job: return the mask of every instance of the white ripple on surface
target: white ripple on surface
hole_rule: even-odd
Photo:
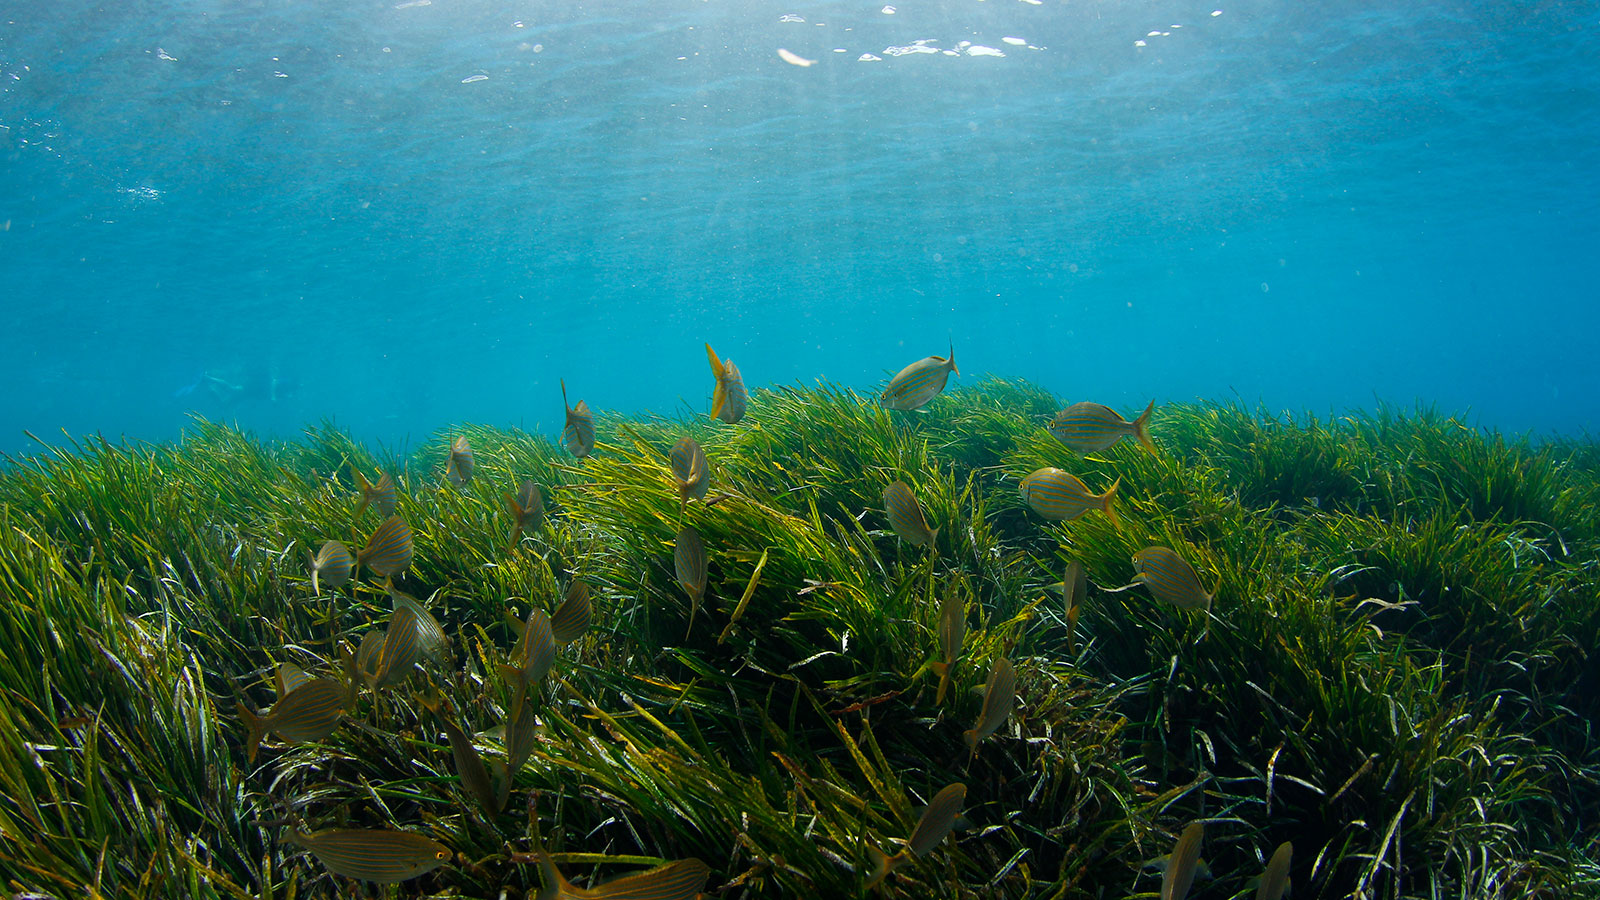
[[[970,56],[1005,57],[1006,55],[1001,49],[980,45],[974,45],[966,48],[966,53]]]
[[[462,79],[461,80],[461,84],[468,84],[488,80],[489,76],[485,74],[475,74]]]
[[[1009,37],[1002,37],[1002,41],[1007,44],[1015,46],[1026,46],[1026,40],[1018,37]]]

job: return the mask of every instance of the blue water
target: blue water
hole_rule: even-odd
[[[191,410],[276,435],[331,416],[363,438],[399,444],[453,421],[559,429],[559,378],[597,410],[704,411],[712,383],[702,343],[737,362],[751,386],[834,379],[869,391],[906,363],[954,345],[964,382],[983,372],[1033,379],[1065,397],[1137,409],[1150,401],[1232,397],[1313,412],[1422,400],[1510,431],[1595,432],[1600,416],[1595,337],[1600,316],[1600,3],[1063,2],[1026,0],[544,3],[435,0],[431,3],[190,0],[104,4],[0,0],[0,451],[32,448],[22,430],[175,438]],[[785,63],[780,46],[815,65]]]

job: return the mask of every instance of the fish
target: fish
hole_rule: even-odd
[[[704,501],[710,485],[709,465],[700,443],[689,437],[684,437],[675,444],[671,453],[671,467],[680,498],[680,514],[690,496]]]
[[[263,737],[268,733],[275,734],[286,743],[296,744],[323,739],[332,734],[343,720],[346,695],[344,685],[335,678],[318,678],[299,685],[282,696],[270,711],[260,714],[253,712],[242,701],[236,704],[237,713],[247,729],[246,745],[248,761],[253,764]]]
[[[511,684],[513,692],[508,719],[513,721],[520,715],[529,689],[537,690],[553,665],[557,650],[550,619],[543,610],[535,608],[530,613],[524,626],[522,635],[512,649],[509,663],[499,665],[498,670],[502,677]]]
[[[446,478],[458,487],[463,487],[471,481],[475,470],[475,462],[473,452],[465,436],[458,436],[451,442],[446,468]]]
[[[645,871],[619,877],[592,888],[577,888],[564,878],[546,852],[539,851],[537,855],[545,883],[535,900],[692,900],[702,891],[711,871],[704,862],[695,858],[677,860]]]
[[[994,664],[985,686],[983,703],[979,718],[973,729],[965,731],[963,736],[974,757],[979,742],[996,731],[1009,715],[1015,702],[1016,677],[1012,664],[1006,658],[999,658]]]
[[[493,786],[481,756],[469,737],[451,717],[441,694],[435,689],[419,696],[422,704],[439,719],[450,743],[454,766],[463,786],[477,799],[487,812],[494,814],[503,809],[504,802]]]
[[[1035,471],[1023,479],[1020,486],[1022,497],[1035,512],[1049,521],[1071,521],[1094,509],[1102,510],[1115,528],[1120,527],[1114,509],[1114,501],[1120,478],[1105,493],[1097,495],[1091,492],[1081,480],[1064,470],[1047,467]]]
[[[417,621],[418,642],[422,653],[436,659],[447,656],[450,644],[449,639],[438,621],[424,605],[413,596],[397,589],[394,585],[392,579],[386,579],[384,586],[390,597],[395,611],[404,606],[410,608]]]
[[[591,623],[593,612],[588,585],[582,581],[574,580],[569,587],[563,602],[550,619],[550,625],[553,639],[557,644],[566,645],[581,636]]]
[[[1085,402],[1076,403],[1057,413],[1048,429],[1051,434],[1073,451],[1084,454],[1102,451],[1109,448],[1125,437],[1132,434],[1148,452],[1156,453],[1157,449],[1149,435],[1148,424],[1154,404],[1152,400],[1144,412],[1133,422],[1128,421],[1115,411],[1101,404]]]
[[[524,703],[516,716],[507,715],[504,741],[507,758],[507,782],[511,779],[531,754],[537,733],[537,719],[533,712],[531,704]]]
[[[1205,591],[1198,574],[1189,563],[1171,549],[1163,546],[1150,546],[1134,554],[1132,560],[1137,571],[1133,583],[1144,583],[1156,599],[1183,608],[1197,608],[1208,607],[1214,596]]]
[[[576,457],[583,458],[592,453],[595,441],[593,419],[585,400],[580,400],[575,408],[567,404],[567,396],[563,380],[561,384],[564,404],[566,408],[566,418],[563,430],[563,440],[565,448]]]
[[[706,549],[699,533],[691,527],[685,527],[676,535],[674,547],[674,558],[676,578],[690,596],[691,608],[688,626],[691,631],[696,611],[707,587],[708,574]]]
[[[887,409],[909,411],[921,409],[943,390],[951,373],[960,374],[954,363],[952,345],[949,358],[931,356],[910,364],[894,376],[880,396],[880,404]]]
[[[355,566],[355,558],[344,543],[331,539],[323,544],[316,555],[310,558],[310,567],[312,575],[314,593],[320,594],[320,583],[325,580],[332,590],[336,590],[350,580]]]
[[[916,545],[933,546],[939,529],[929,529],[921,507],[910,487],[901,481],[895,481],[884,489],[884,503],[892,530],[904,541]]]
[[[389,577],[397,574],[409,567],[413,557],[412,531],[404,520],[396,516],[390,516],[374,531],[367,544],[356,556],[356,565],[365,565],[379,577]]]
[[[386,517],[394,515],[397,504],[396,486],[390,473],[383,472],[375,485],[367,481],[364,473],[357,469],[356,474],[361,495],[354,513],[358,516],[370,505],[374,505],[382,516]]]
[[[740,371],[731,360],[720,360],[708,342],[706,348],[708,359],[716,382],[714,388],[710,417],[728,424],[736,424],[743,418],[747,411],[748,395]]]
[[[383,646],[387,639],[387,631],[374,628],[367,631],[364,635],[357,651],[355,663],[356,670],[361,679],[371,687],[376,687],[379,660]]]
[[[935,703],[942,705],[949,683],[949,676],[962,649],[966,630],[965,601],[955,590],[948,590],[942,601],[939,623],[939,635],[943,659],[932,664],[933,669],[940,679]]]
[[[311,676],[292,662],[282,662],[276,669],[274,675],[277,696],[281,699],[295,689],[313,680]]]
[[[376,655],[372,685],[376,689],[402,683],[410,676],[422,651],[419,620],[414,607],[401,605],[393,611],[381,646]]]
[[[1075,638],[1075,627],[1081,611],[1081,605],[1087,593],[1087,578],[1081,561],[1074,560],[1068,564],[1061,585],[1064,602],[1064,614],[1068,635],[1068,652],[1072,654]]]
[[[1292,842],[1283,842],[1275,850],[1258,882],[1255,900],[1281,900],[1289,888],[1290,884],[1289,870],[1293,852]]]
[[[1186,827],[1176,843],[1165,868],[1159,900],[1184,900],[1195,877],[1203,831],[1203,824],[1196,820]]]
[[[874,859],[874,868],[865,885],[868,890],[880,883],[887,875],[906,862],[925,856],[945,838],[952,829],[965,797],[966,787],[963,783],[952,783],[941,789],[924,809],[910,837],[906,848],[893,856],[888,856],[876,847],[869,847],[869,855]]]
[[[515,547],[525,532],[540,529],[544,520],[544,504],[541,487],[530,479],[525,479],[521,484],[516,496],[506,494],[507,506],[513,522],[510,544]]]
[[[449,862],[452,854],[447,847],[420,834],[374,829],[332,829],[313,833],[292,830],[284,840],[309,850],[331,873],[349,878],[383,884],[392,884],[418,877]]]

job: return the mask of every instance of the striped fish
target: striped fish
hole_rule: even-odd
[[[292,831],[285,840],[307,849],[332,873],[349,878],[383,884],[392,884],[418,877],[448,862],[452,854],[444,845],[416,833],[366,829],[333,829],[312,833]]]
[[[387,638],[386,630],[372,628],[364,634],[356,655],[355,666],[360,678],[370,687],[376,687],[379,663],[383,646]]]
[[[1258,883],[1255,900],[1281,900],[1290,887],[1289,870],[1293,852],[1292,842],[1284,842],[1278,846],[1269,861]]]
[[[411,674],[422,652],[420,637],[420,623],[413,607],[402,605],[395,609],[391,617],[375,662],[375,673],[374,688],[387,687],[404,682]]]
[[[564,404],[566,408],[566,418],[563,430],[563,440],[565,448],[576,457],[583,458],[591,454],[594,447],[595,438],[593,418],[585,401],[580,400],[575,408],[568,404],[563,380],[561,384]]]
[[[522,635],[512,649],[509,663],[498,666],[499,674],[512,686],[513,696],[509,709],[508,720],[515,720],[522,712],[527,695],[530,690],[536,691],[547,675],[554,662],[557,650],[550,619],[543,610],[535,608],[530,613],[524,626]]]
[[[513,522],[510,544],[515,547],[525,532],[540,529],[544,520],[544,503],[541,488],[530,479],[524,479],[516,496],[506,494],[507,506]]]
[[[954,589],[947,591],[942,601],[939,624],[939,635],[943,660],[933,663],[932,668],[940,678],[936,701],[937,705],[942,703],[949,684],[949,677],[954,665],[962,650],[966,628],[965,601]]]
[[[441,694],[436,689],[420,696],[421,703],[439,719],[450,743],[454,765],[462,784],[491,815],[503,809],[503,802],[495,790],[481,756],[469,737],[451,717]]]
[[[475,470],[475,459],[467,438],[459,435],[451,442],[445,474],[448,480],[457,487],[463,487],[471,481]]]
[[[1198,574],[1189,563],[1170,548],[1152,545],[1134,554],[1132,560],[1137,572],[1133,582],[1145,584],[1156,599],[1184,608],[1199,608],[1209,606],[1213,595],[1204,590]]]
[[[909,411],[919,409],[924,406],[943,390],[951,373],[960,374],[954,363],[952,346],[949,358],[931,356],[908,365],[893,377],[880,397],[880,404],[889,409]]]
[[[646,871],[618,877],[593,888],[577,888],[564,878],[547,854],[541,851],[537,854],[546,886],[537,894],[537,900],[692,900],[702,891],[710,874],[709,866],[695,858],[674,861]]]
[[[919,504],[910,487],[901,481],[895,481],[884,489],[884,503],[892,530],[903,540],[914,545],[933,546],[938,529],[930,530]]]
[[[899,866],[914,859],[925,856],[949,834],[964,801],[967,786],[960,783],[952,783],[941,789],[924,809],[909,839],[907,848],[891,857],[875,847],[869,847],[869,855],[874,859],[874,867],[865,886],[869,891]]]
[[[396,611],[404,606],[409,608],[417,619],[418,642],[422,653],[432,658],[438,659],[448,655],[450,642],[441,625],[426,607],[414,597],[396,588],[390,578],[384,584]]]
[[[690,497],[704,500],[709,488],[710,478],[708,461],[700,445],[693,438],[684,437],[675,444],[671,452],[670,463],[680,499],[680,513]]]
[[[277,696],[281,699],[297,688],[313,680],[311,676],[292,662],[282,662],[275,671],[274,678]]]
[[[1195,878],[1203,832],[1203,823],[1196,821],[1187,826],[1181,835],[1168,859],[1159,896],[1161,900],[1184,900]]]
[[[1115,411],[1101,404],[1083,402],[1077,403],[1057,413],[1048,429],[1052,435],[1075,452],[1086,454],[1108,449],[1126,436],[1133,435],[1150,453],[1156,453],[1156,448],[1148,433],[1148,424],[1153,408],[1152,400],[1146,410],[1133,422],[1128,421]]]
[[[355,564],[355,559],[345,544],[336,540],[331,540],[324,543],[310,562],[314,593],[320,594],[320,583],[327,582],[331,590],[336,590],[350,580]]]
[[[537,734],[537,719],[532,710],[532,705],[525,703],[514,717],[508,714],[505,724],[505,749],[507,756],[507,777],[508,781],[519,771],[533,750]]]
[[[390,473],[384,471],[375,485],[367,482],[363,472],[357,469],[356,474],[361,495],[355,513],[358,517],[369,504],[374,505],[382,516],[387,517],[394,514],[397,504],[396,486]]]
[[[1067,521],[1075,519],[1089,511],[1098,509],[1104,512],[1114,528],[1119,527],[1114,508],[1115,495],[1120,480],[1104,493],[1097,495],[1091,492],[1081,480],[1064,470],[1048,467],[1035,471],[1022,480],[1020,487],[1022,497],[1034,511],[1044,518],[1053,521]]]
[[[1064,602],[1064,615],[1068,633],[1068,654],[1074,653],[1075,628],[1087,590],[1087,578],[1081,561],[1074,560],[1068,565],[1061,584]]]
[[[676,578],[690,596],[691,608],[688,625],[691,630],[696,611],[707,587],[708,575],[707,553],[702,538],[696,530],[686,526],[676,535],[674,547],[674,561]]]
[[[1006,658],[1000,658],[994,664],[986,684],[982,709],[974,728],[963,732],[966,742],[974,756],[979,742],[995,732],[1010,714],[1015,700],[1016,677],[1012,664]]]
[[[296,744],[324,739],[336,729],[344,716],[345,688],[336,678],[318,678],[300,685],[281,697],[272,709],[264,714],[256,714],[241,702],[236,705],[237,712],[247,731],[246,745],[248,761],[253,764],[264,734],[273,733],[288,744]]]
[[[365,565],[380,577],[394,576],[408,568],[413,558],[412,531],[404,520],[392,515],[374,531],[365,547],[357,554],[356,565]]]
[[[591,624],[593,612],[590,596],[590,589],[586,583],[574,579],[568,589],[563,602],[550,619],[553,640],[560,645],[568,644],[583,634]]]
[[[716,381],[714,388],[712,409],[709,417],[731,424],[739,422],[746,413],[748,396],[741,374],[733,362],[720,360],[708,342],[706,348],[708,359]]]

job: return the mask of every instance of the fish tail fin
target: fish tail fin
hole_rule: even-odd
[[[1102,496],[1102,509],[1115,530],[1120,530],[1119,520],[1114,507],[1117,489],[1120,484],[1120,477],[1113,484]]]
[[[710,418],[718,418],[726,402],[727,396],[727,390],[725,384],[725,368],[722,362],[717,356],[708,342],[706,348],[709,363],[714,375],[715,383]]]
[[[1133,428],[1136,439],[1152,454],[1156,454],[1158,451],[1149,434],[1148,427],[1150,417],[1153,411],[1154,401],[1152,400],[1143,413],[1134,421]]]
[[[891,857],[875,846],[869,846],[868,853],[873,865],[871,872],[863,886],[865,890],[870,890],[876,887],[898,864],[899,854]]]
[[[317,569],[315,557],[308,551],[307,555],[308,561],[308,567],[311,572],[314,595],[320,596],[319,573]]]
[[[520,714],[526,695],[527,685],[522,676],[522,671],[517,667],[505,664],[498,664],[497,669],[503,679],[509,679],[514,681],[513,697],[507,713],[507,722],[514,722]]]
[[[932,663],[933,669],[940,679],[937,691],[936,700],[936,705],[942,705],[943,701],[948,689],[950,668],[949,664],[940,662]]]
[[[545,882],[543,888],[536,894],[536,900],[559,900],[564,897],[577,896],[571,890],[571,884],[564,878],[546,853],[541,849],[537,854],[540,868]]]
[[[265,732],[262,718],[252,711],[243,702],[237,702],[236,707],[237,713],[247,729],[247,738],[246,742],[248,763],[253,764]]]
[[[977,729],[973,728],[963,732],[963,738],[965,742],[974,755],[978,744],[982,739]]]
[[[951,339],[947,360],[952,373],[959,376],[961,374],[955,364],[953,354],[953,339]]]

